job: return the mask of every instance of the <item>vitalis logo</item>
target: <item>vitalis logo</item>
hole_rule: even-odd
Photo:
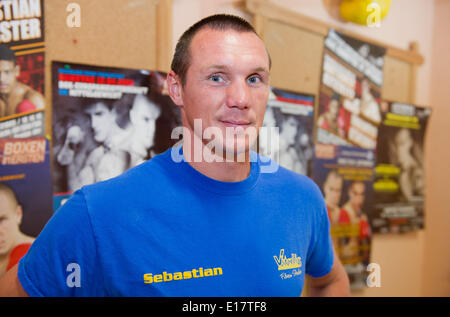
[[[278,267],[278,270],[283,270],[300,268],[302,266],[301,257],[299,257],[294,253],[292,253],[290,258],[287,258],[285,254],[284,255],[285,250],[281,248],[279,256],[280,257],[274,256],[274,259]]]
[[[285,250],[281,248],[279,256],[280,257],[274,256],[274,259],[278,267],[278,271],[292,269],[291,273],[287,272],[283,272],[279,275],[283,280],[286,279],[292,278],[294,276],[300,275],[303,273],[300,269],[302,265],[301,257],[299,257],[294,253],[292,253],[290,258],[287,258],[285,254],[284,255]]]

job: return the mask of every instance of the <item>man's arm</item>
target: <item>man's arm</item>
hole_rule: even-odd
[[[0,280],[0,297],[28,297],[28,295],[23,288],[19,280],[17,275],[18,269],[18,264],[17,264],[9,270]]]
[[[348,276],[342,264],[334,251],[334,263],[330,272],[326,275],[320,278],[316,278],[310,277],[309,283],[309,290],[308,295],[312,297],[322,297],[326,296],[331,297],[345,297],[350,296],[350,286]]]

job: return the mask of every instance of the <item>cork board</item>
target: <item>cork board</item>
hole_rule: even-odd
[[[323,45],[323,37],[319,35],[279,22],[269,20],[264,27],[264,38],[267,48],[271,55],[272,62],[271,79],[271,85],[277,87],[300,92],[312,94],[317,94],[319,87],[321,74],[320,71],[322,63]]]
[[[408,63],[392,57],[386,56],[384,60],[384,66],[383,70],[384,78],[382,90],[382,95],[383,99],[390,100],[394,100],[400,102],[414,102],[410,100],[411,92],[411,87],[410,83],[411,79],[411,71],[412,65]]]
[[[385,47],[387,51],[384,67],[384,77],[382,91],[382,99],[394,101],[415,103],[415,83],[416,79],[415,72],[418,66],[423,63],[423,58],[415,49],[403,50],[340,29],[325,23],[278,6],[270,2],[255,0],[245,0],[245,9],[253,14],[253,19],[255,28],[265,42],[272,59],[271,85],[281,88],[318,95],[319,91],[324,44],[324,40],[330,28],[347,35],[355,37],[363,41]]]
[[[46,128],[47,134],[51,136],[51,61],[63,61],[104,66],[167,71],[167,60],[171,47],[163,44],[163,49],[156,44],[160,42],[171,43],[171,26],[171,0],[135,0],[131,1],[115,0],[77,0],[81,10],[81,27],[69,27],[66,22],[67,17],[70,13],[67,9],[68,4],[74,2],[70,0],[46,0],[45,5],[46,85]],[[164,20],[158,20],[158,16],[163,16]],[[164,60],[164,65],[161,65],[160,60]]]

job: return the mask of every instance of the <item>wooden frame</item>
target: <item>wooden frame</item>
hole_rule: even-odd
[[[385,69],[386,84],[383,89],[383,98],[390,100],[395,100],[401,102],[409,102],[414,103],[416,96],[416,76],[418,67],[423,64],[424,60],[423,56],[419,54],[417,42],[410,43],[410,49],[406,50],[348,31],[336,26],[304,15],[279,6],[266,0],[242,0],[234,2],[234,6],[246,11],[253,15],[253,23],[255,28],[262,38],[266,38],[269,24],[285,25],[289,27],[304,31],[309,34],[318,36],[322,38],[326,37],[331,28],[341,33],[355,38],[368,43],[378,45],[386,48]],[[317,94],[319,90],[312,92],[311,82],[305,86],[310,90],[305,92]],[[322,54],[321,50],[316,52],[316,54]],[[290,69],[285,69],[282,72],[284,73]],[[317,77],[315,73],[313,80]]]
[[[341,33],[369,43],[387,48],[387,55],[404,61],[412,64],[421,65],[424,61],[423,57],[415,50],[404,50],[363,36],[356,33],[345,30],[341,28],[284,8],[263,0],[243,0],[235,3],[235,5],[244,7],[244,9],[252,14],[256,20],[269,19],[289,24],[321,35],[325,37],[328,33],[329,29],[334,29]],[[258,32],[263,32],[262,25],[255,24],[255,27]]]
[[[173,7],[173,0],[158,0],[156,5],[157,7],[156,14],[157,12],[156,20],[157,18],[157,34],[156,36],[158,45],[156,46],[157,70],[166,72],[170,72],[170,67],[171,59],[173,54],[172,49],[172,41],[173,21],[172,17]]]
[[[172,53],[172,12],[173,0],[124,1],[120,0],[76,0],[81,9],[81,26],[70,28],[65,21],[68,15],[67,7],[71,0],[46,0],[44,4],[45,8],[45,65],[46,133],[49,137],[52,133],[51,120],[52,116],[51,87],[51,62],[56,60],[69,62],[102,66],[154,70],[167,72],[170,67],[170,60]]]

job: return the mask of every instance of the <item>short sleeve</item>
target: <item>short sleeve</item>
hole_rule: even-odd
[[[334,263],[334,252],[330,232],[330,224],[325,203],[322,198],[321,203],[319,217],[314,219],[318,219],[314,228],[313,240],[310,249],[309,247],[306,269],[307,274],[315,278],[323,277],[330,272]]]
[[[101,296],[103,292],[103,283],[98,261],[95,239],[84,196],[82,191],[77,191],[53,216],[33,243],[25,256],[20,260],[18,270],[18,278],[25,291],[31,296]]]

